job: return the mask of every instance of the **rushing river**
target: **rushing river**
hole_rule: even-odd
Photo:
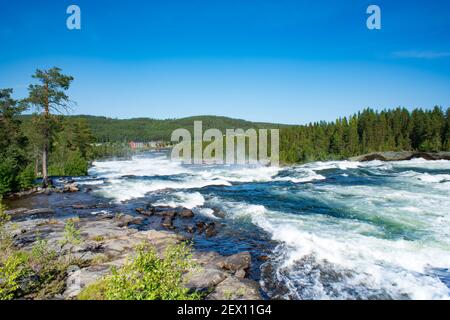
[[[94,194],[119,204],[149,202],[158,205],[184,206],[209,219],[219,220],[233,231],[234,246],[253,241],[269,241],[274,244],[269,252],[270,260],[258,266],[261,272],[259,280],[267,296],[271,298],[306,299],[375,299],[379,298],[408,299],[449,299],[450,292],[450,161],[426,161],[421,159],[395,162],[318,162],[291,167],[242,167],[217,165],[185,166],[168,160],[165,153],[149,153],[136,156],[131,160],[95,162],[90,170],[90,176],[79,183],[93,186]],[[224,219],[213,216],[213,208],[220,208],[225,214]],[[208,245],[221,247],[217,241]]]

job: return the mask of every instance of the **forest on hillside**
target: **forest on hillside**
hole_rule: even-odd
[[[323,121],[300,126],[283,127],[280,131],[280,161],[287,163],[294,163],[321,160],[342,159],[361,154],[380,151],[420,151],[427,152],[450,151],[450,107],[445,111],[440,107],[435,107],[430,110],[416,109],[409,111],[405,108],[398,108],[379,112],[369,108],[348,117],[340,118],[333,122],[327,122]]]
[[[283,125],[268,123],[260,123],[220,116],[198,116],[175,119],[159,119],[145,118],[117,119],[100,116],[81,115],[65,116],[75,121],[83,121],[88,125],[92,132],[97,143],[103,143],[107,142],[111,143],[135,141],[145,142],[150,141],[170,141],[171,135],[174,130],[180,128],[185,128],[193,132],[194,121],[202,121],[203,129],[216,128],[225,133],[225,129],[238,128],[246,129],[253,128],[275,128],[282,127]],[[25,123],[30,121],[32,115],[23,115],[19,118]]]

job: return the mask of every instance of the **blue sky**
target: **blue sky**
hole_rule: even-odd
[[[13,87],[17,98],[24,97],[34,69],[57,66],[76,78],[68,94],[76,103],[73,114],[91,114],[122,118],[139,117],[170,118],[204,114],[223,115],[251,120],[290,123],[304,123],[317,120],[332,120],[339,116],[348,115],[365,107],[380,109],[400,106],[429,108],[435,105],[450,107],[450,1],[353,1],[221,0],[107,1],[103,0],[15,1],[0,0],[0,88]],[[382,15],[382,30],[366,29],[366,8],[371,4],[380,5]],[[81,7],[81,30],[67,30],[66,25],[66,9],[71,3]]]

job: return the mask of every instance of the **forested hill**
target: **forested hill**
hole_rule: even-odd
[[[220,129],[224,134],[226,129],[271,128],[280,128],[280,160],[284,163],[298,163],[319,160],[342,159],[371,152],[384,151],[450,151],[450,108],[435,107],[431,109],[415,109],[410,111],[405,108],[378,111],[371,109],[365,109],[348,117],[343,117],[331,122],[320,121],[306,125],[287,125],[263,123],[258,123],[225,117],[213,116],[200,116],[177,119],[162,120],[146,118],[124,119],[115,119],[104,117],[81,115],[67,117],[73,120],[82,119],[90,128],[97,142],[117,142],[162,140],[169,141],[172,131],[178,128],[185,128],[193,132],[193,124],[195,120],[203,120],[203,130],[210,128]],[[25,123],[32,117],[28,115],[21,116]]]
[[[84,119],[95,137],[97,142],[116,142],[139,141],[148,141],[161,140],[170,141],[171,133],[178,128],[185,128],[192,132],[194,121],[203,121],[203,130],[211,128],[216,128],[220,130],[225,134],[225,129],[236,129],[263,128],[267,129],[283,127],[283,125],[275,124],[251,122],[244,120],[218,116],[198,116],[175,119],[168,119],[162,120],[158,119],[146,118],[117,119],[99,116],[81,115],[67,116],[73,119]],[[25,122],[31,119],[31,115],[22,115],[21,120]]]

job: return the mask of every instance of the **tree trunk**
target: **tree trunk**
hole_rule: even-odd
[[[35,163],[34,172],[36,177],[38,176],[39,166],[39,160],[38,156],[36,156]]]
[[[48,144],[46,143],[44,143],[44,147],[42,157],[42,169],[43,183],[43,187],[45,188],[51,185],[51,181],[49,181],[47,169],[47,164],[48,148]]]
[[[48,167],[48,162],[49,142],[50,138],[49,131],[49,124],[50,126],[49,119],[49,107],[48,86],[48,82],[46,81],[45,83],[46,99],[44,107],[44,120],[45,118],[44,125],[45,126],[44,133],[44,145],[42,157],[42,169],[43,183],[43,187],[46,188],[52,185],[52,182],[50,178],[49,180],[48,173],[47,169]]]

